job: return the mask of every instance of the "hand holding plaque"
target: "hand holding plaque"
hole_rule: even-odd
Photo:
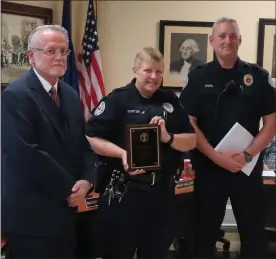
[[[126,145],[127,159],[129,167],[129,171],[133,171],[138,169],[142,169],[146,171],[158,170],[161,169],[161,163],[160,140],[160,126],[151,124],[140,124],[136,125],[126,125]]]
[[[164,116],[163,117],[159,116],[156,116],[152,118],[149,124],[153,124],[161,126],[160,127],[160,141],[164,143],[167,143],[169,141],[170,137],[170,136],[166,128]]]

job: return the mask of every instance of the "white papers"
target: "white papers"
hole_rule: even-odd
[[[218,151],[243,152],[249,146],[252,141],[254,137],[242,126],[238,123],[235,123],[235,124],[220,142],[216,147],[215,150]],[[257,155],[253,157],[252,161],[248,163],[241,169],[245,174],[249,176],[254,168],[256,164],[260,154],[259,152]]]
[[[270,170],[264,170],[262,176],[265,178],[271,178],[276,177],[276,175],[274,171]]]

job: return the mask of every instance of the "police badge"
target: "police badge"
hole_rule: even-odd
[[[251,74],[248,74],[244,75],[243,79],[243,83],[248,87],[252,85],[254,81],[253,80],[253,76]]]
[[[170,113],[172,113],[174,110],[174,108],[172,104],[170,103],[166,103],[168,102],[162,104],[162,105],[165,110]]]

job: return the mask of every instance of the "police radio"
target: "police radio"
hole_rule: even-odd
[[[220,94],[217,99],[217,106],[216,111],[214,117],[214,123],[215,125],[218,118],[219,114],[220,99],[223,94],[232,89],[234,89],[235,83],[235,81],[233,80],[228,81],[225,85],[225,86],[223,90]]]
[[[220,96],[224,94],[226,92],[230,90],[231,91],[235,85],[235,84],[234,80],[231,80],[226,83],[224,88],[222,92],[219,96],[220,99]]]

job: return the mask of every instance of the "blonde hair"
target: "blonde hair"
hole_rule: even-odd
[[[163,56],[159,50],[155,48],[151,47],[144,47],[141,51],[137,53],[134,62],[134,71],[136,71],[141,67],[141,63],[145,61],[151,61],[153,60],[158,62],[162,62],[164,58],[163,57]]]

